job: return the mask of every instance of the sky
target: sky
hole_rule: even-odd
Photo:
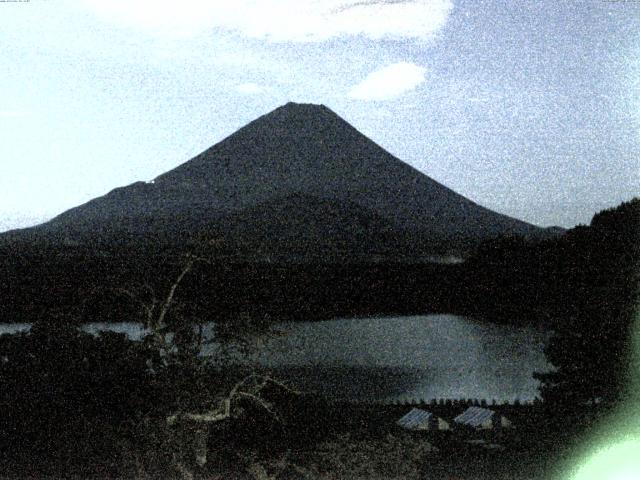
[[[589,222],[594,213],[640,195],[640,0],[509,1],[459,0],[181,0],[32,0],[0,2],[0,231],[39,223],[115,188],[138,181],[147,181],[186,161],[259,116],[289,101],[324,104],[394,155],[461,194],[490,209],[540,225],[572,226]]]

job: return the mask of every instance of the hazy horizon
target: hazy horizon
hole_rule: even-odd
[[[640,195],[640,3],[595,0],[583,2],[527,2],[451,0],[361,1],[352,0],[247,2],[155,1],[33,0],[0,3],[0,58],[5,67],[0,94],[0,190],[0,231],[35,225],[121,186],[151,179],[183,163],[261,115],[289,101],[324,104],[399,159],[484,207],[540,226],[588,224],[594,213]]]

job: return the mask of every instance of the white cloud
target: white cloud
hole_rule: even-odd
[[[27,111],[17,110],[0,110],[0,118],[17,118],[24,117],[28,116],[29,113]]]
[[[426,69],[423,67],[407,62],[399,62],[387,66],[371,73],[361,82],[353,87],[348,94],[350,98],[362,100],[384,100],[393,98],[414,89],[419,85],[424,82]]]
[[[251,82],[247,82],[249,83],[244,83],[236,86],[236,91],[240,93],[248,95],[252,95],[261,93],[265,91],[265,87],[258,84]]]
[[[238,33],[246,37],[264,39],[276,42],[293,41],[320,41],[342,35],[356,35],[361,34],[374,39],[386,37],[407,38],[429,38],[444,25],[453,7],[452,0],[272,0],[268,2],[259,0],[105,0],[81,0],[103,16],[136,27],[164,33],[169,32],[193,33],[201,29],[219,28]]]

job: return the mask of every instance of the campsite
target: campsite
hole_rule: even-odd
[[[640,0],[183,0],[0,0],[0,480],[596,480],[625,479],[640,472],[640,130]]]
[[[310,476],[300,474],[285,478],[314,478],[309,472],[328,478],[437,478],[465,480],[488,479],[510,480],[515,478],[544,480],[557,476],[556,463],[559,456],[570,456],[579,443],[580,433],[607,412],[593,409],[579,414],[570,414],[563,420],[547,411],[541,403],[492,405],[488,408],[503,418],[508,418],[511,424],[510,428],[467,428],[463,425],[456,425],[454,419],[476,403],[469,400],[433,402],[410,405],[381,405],[345,403],[327,403],[308,398],[309,405],[300,409],[301,420],[292,422],[291,428],[298,431],[299,438],[294,432],[288,458],[291,464],[301,466]],[[399,424],[399,420],[417,409],[433,414],[451,427],[443,429],[410,429]]]

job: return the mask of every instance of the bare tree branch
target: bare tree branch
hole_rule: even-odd
[[[160,313],[157,320],[156,325],[161,328],[164,324],[164,320],[173,302],[176,290],[182,281],[186,274],[190,272],[195,262],[195,259],[190,258],[187,263],[178,276],[176,280],[171,287],[169,293],[166,298],[161,307]]]
[[[277,421],[281,423],[281,419],[273,409],[270,404],[263,399],[259,397],[259,393],[264,389],[267,384],[274,384],[291,393],[298,395],[302,394],[302,392],[292,389],[284,384],[268,376],[261,376],[254,373],[245,377],[234,385],[227,396],[221,402],[221,406],[216,410],[204,413],[197,414],[191,413],[177,413],[167,417],[167,424],[172,425],[181,420],[206,423],[216,423],[231,418],[233,402],[241,397],[249,399],[263,408],[274,417]],[[246,391],[240,389],[253,380],[260,380],[251,391]]]
[[[151,323],[153,318],[155,307],[155,295],[154,297],[154,301],[150,306],[140,298],[140,297],[129,290],[124,288],[115,288],[114,292],[126,296],[141,307],[144,311],[146,315],[147,325]]]
[[[283,423],[281,419],[277,414],[272,408],[270,404],[263,399],[256,395],[251,393],[245,392],[240,392],[236,395],[251,400],[255,403],[261,407],[266,411],[279,423]]]

